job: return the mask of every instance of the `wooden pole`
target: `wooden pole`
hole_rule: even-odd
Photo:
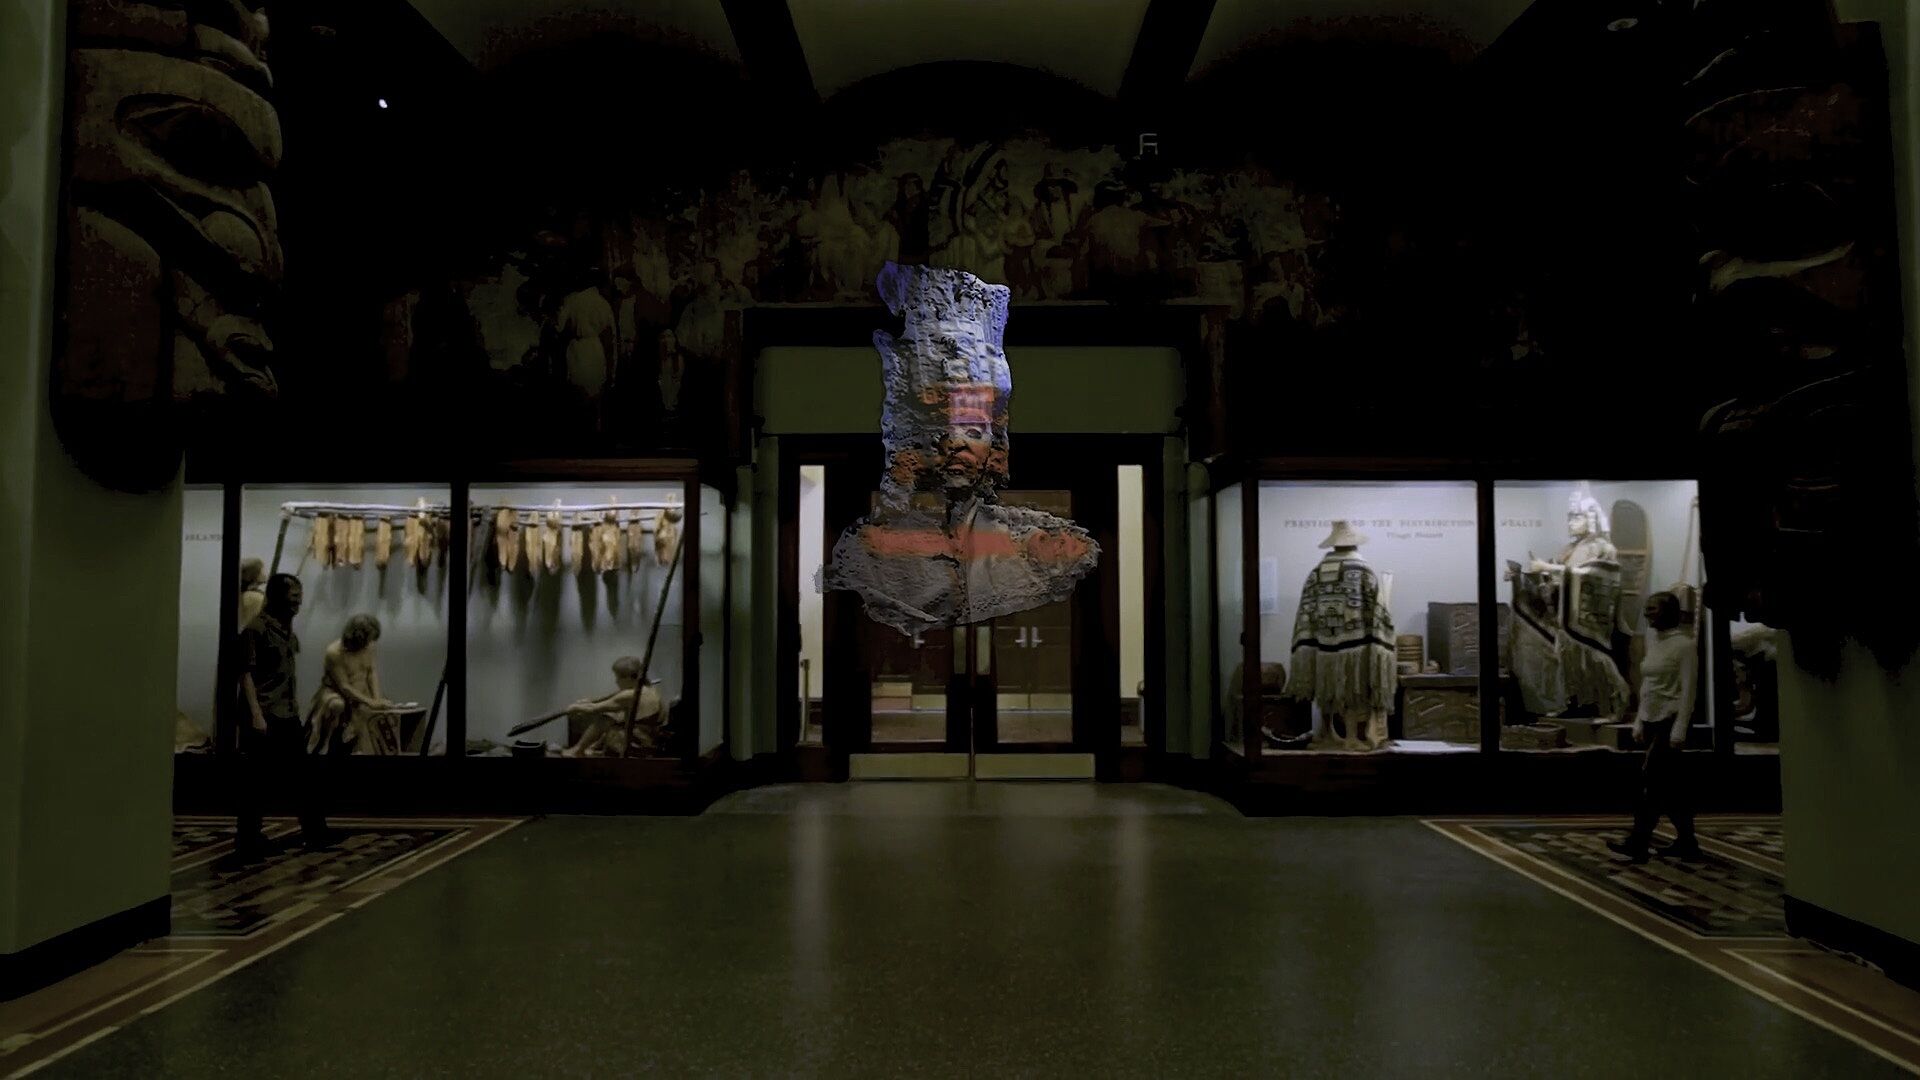
[[[443,701],[447,695],[449,684],[451,652],[447,661],[443,661],[443,671],[436,688],[426,723],[422,727],[417,752],[417,756],[428,756]],[[465,593],[470,596],[485,549],[484,541],[473,541],[472,537],[486,528],[485,520],[486,514],[479,514],[480,524],[475,525],[470,514],[469,547]],[[457,632],[464,636],[464,612]]]
[[[291,515],[283,512],[280,521],[269,574],[277,573],[282,557],[287,534],[291,521]]]
[[[685,545],[684,540],[675,544],[675,551],[662,586],[652,625],[650,629],[638,681],[623,724],[623,743],[621,753],[622,758],[632,756],[631,732],[637,714],[638,704],[645,687],[666,603]],[[663,700],[661,710],[665,714],[666,704]],[[699,512],[696,508],[688,512]]]

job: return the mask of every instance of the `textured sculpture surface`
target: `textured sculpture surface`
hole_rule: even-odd
[[[69,143],[62,345],[55,359],[52,383],[53,418],[68,453],[101,482],[127,489],[152,488],[174,477],[186,427],[220,399],[261,400],[276,393],[263,312],[283,269],[276,216],[267,181],[282,155],[279,120],[267,97],[272,81],[265,60],[267,16],[255,0],[195,3],[74,0],[70,7]]]
[[[859,593],[871,618],[911,635],[929,629],[970,624],[1064,600],[1098,561],[1099,547],[1085,529],[1048,513],[998,502],[998,489],[1008,478],[1011,374],[1002,345],[1010,292],[965,271],[887,264],[876,283],[889,310],[905,319],[902,333],[875,332],[886,386],[881,431],[887,455],[879,508],[840,537],[816,584],[822,591],[842,589]]]
[[[1728,398],[1703,419],[1707,461],[1701,487],[1708,604],[1717,611],[1793,632],[1795,662],[1828,675],[1838,670],[1842,641],[1862,641],[1889,667],[1903,663],[1920,643],[1920,631],[1904,603],[1860,603],[1853,590],[1836,585],[1832,568],[1858,562],[1859,536],[1874,537],[1876,586],[1886,596],[1910,595],[1920,574],[1902,336],[1885,61],[1871,24],[1839,25],[1832,4],[1809,0],[1762,4],[1703,0],[1688,15],[1695,50],[1683,88],[1687,204],[1699,271],[1693,298],[1701,355],[1717,359]]]

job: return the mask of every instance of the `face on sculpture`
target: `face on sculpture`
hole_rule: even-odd
[[[949,426],[941,444],[941,469],[949,487],[974,485],[983,477],[992,448],[989,431],[984,425],[965,424]]]
[[[261,398],[276,392],[264,315],[283,268],[276,216],[267,181],[282,153],[277,115],[267,98],[272,79],[263,60],[268,23],[256,0],[194,5],[74,0],[70,41],[71,147],[67,171],[69,199],[64,348],[56,366],[56,398],[84,413],[87,429],[62,429],[77,455],[88,461],[96,431],[116,427],[119,409],[151,409],[170,401],[202,402],[221,397]],[[156,468],[171,476],[166,457],[158,455]]]
[[[1592,524],[1588,515],[1582,511],[1577,510],[1568,512],[1567,529],[1569,536],[1575,539],[1584,539],[1592,533]]]

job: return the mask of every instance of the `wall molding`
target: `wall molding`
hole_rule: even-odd
[[[1920,991],[1920,944],[1788,894],[1785,898],[1786,921],[1789,932],[1828,949],[1853,956],[1872,964],[1894,981]]]
[[[164,895],[128,909],[101,918],[15,952],[0,955],[0,1001],[13,1000],[93,966],[126,949],[152,939],[166,936],[171,930],[171,895]]]

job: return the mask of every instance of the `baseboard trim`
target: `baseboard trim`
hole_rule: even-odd
[[[1891,979],[1912,989],[1920,990],[1920,943],[1916,943],[1820,906],[1788,895],[1785,899],[1786,922],[1790,933],[1837,952],[1853,955],[1877,967]]]
[[[52,984],[103,961],[128,948],[168,934],[171,928],[171,896],[163,896],[99,919],[13,953],[0,954],[0,1001],[12,1000]]]

